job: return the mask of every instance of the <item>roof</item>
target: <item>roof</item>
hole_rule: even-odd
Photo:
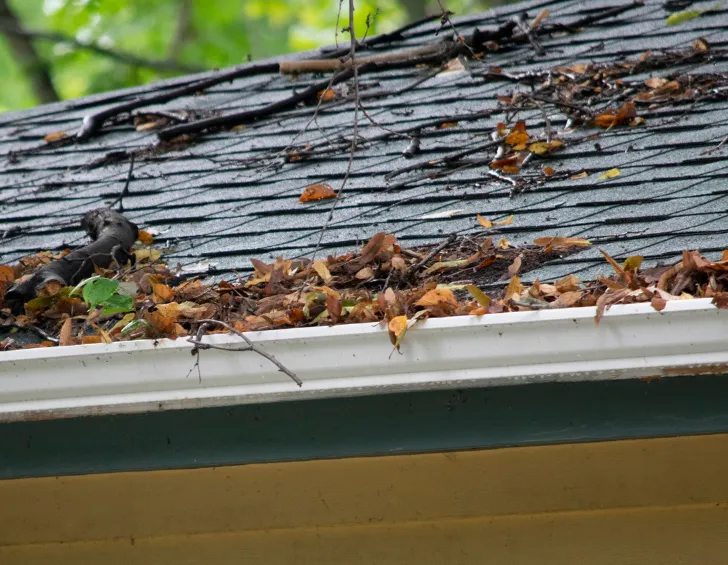
[[[169,150],[154,146],[160,131],[135,127],[121,113],[81,143],[71,136],[51,144],[43,141],[48,134],[78,131],[84,117],[142,97],[168,93],[220,74],[210,73],[0,115],[0,154],[6,159],[1,173],[0,263],[9,263],[41,249],[61,249],[84,242],[77,223],[84,212],[117,199],[128,176],[130,154],[136,155],[129,190],[122,201],[126,217],[143,227],[159,230],[158,240],[172,250],[168,262],[207,268],[220,278],[252,271],[251,258],[310,256],[323,232],[323,255],[343,252],[384,230],[410,245],[440,242],[447,234],[480,231],[475,214],[496,220],[514,216],[513,222],[494,229],[515,244],[528,244],[538,237],[555,235],[589,238],[612,256],[643,255],[647,264],[676,259],[683,249],[700,248],[709,258],[726,247],[724,148],[715,148],[728,134],[725,92],[725,9],[717,9],[674,27],[665,25],[670,14],[662,4],[534,1],[452,21],[462,37],[477,29],[494,31],[525,8],[531,17],[548,8],[549,33],[540,34],[541,55],[529,41],[507,43],[470,64],[470,72],[433,72],[410,65],[394,65],[361,73],[362,105],[369,117],[360,113],[358,127],[364,141],[355,153],[347,181],[330,222],[330,201],[302,205],[297,199],[307,185],[325,182],[338,189],[349,165],[348,142],[352,133],[353,104],[349,99],[320,104],[316,121],[309,123],[317,105],[298,105],[246,123],[244,128],[209,130]],[[597,69],[639,59],[647,51],[662,58],[658,64],[635,67],[620,78],[624,89],[653,77],[711,79],[710,88],[699,87],[697,97],[638,106],[643,125],[602,130],[578,128],[559,136],[566,146],[506,180],[487,174],[496,148],[476,149],[489,142],[498,122],[525,121],[530,134],[542,138],[547,127],[560,132],[566,125],[568,106],[545,104],[545,110],[525,103],[516,110],[496,97],[531,92],[529,82],[547,80],[542,72],[588,64]],[[188,121],[259,109],[322,81],[322,75],[280,75],[276,62],[260,62],[235,68],[238,78],[156,104],[140,107],[133,112],[185,112]],[[523,277],[551,279],[574,273],[590,278],[608,267],[595,246],[563,258],[556,256]],[[450,31],[436,20],[408,27],[401,33],[376,39],[362,57],[432,44]],[[414,132],[420,137],[420,152],[409,159],[402,154]],[[291,159],[287,152],[304,150],[307,143],[321,151],[304,159]],[[435,175],[426,164],[472,148],[472,155],[441,161]],[[683,55],[699,37],[709,49],[691,57]],[[292,61],[332,55],[324,51],[287,57]],[[618,167],[620,176],[603,181],[599,174]],[[549,165],[557,174],[546,178],[540,165]],[[596,110],[606,109],[605,99],[597,97]],[[350,82],[335,86],[339,97]],[[572,179],[583,170],[589,177]]]

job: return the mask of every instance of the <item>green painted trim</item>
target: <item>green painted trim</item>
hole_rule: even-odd
[[[664,379],[650,382],[636,380],[605,382],[557,383],[457,391],[437,391],[352,398],[330,399],[38,422],[0,424],[0,478],[9,478],[171,468],[201,467],[264,462],[543,444],[728,432],[728,378],[712,375]]]

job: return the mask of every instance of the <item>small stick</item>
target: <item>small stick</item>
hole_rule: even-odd
[[[268,360],[272,363],[282,372],[289,376],[300,388],[303,383],[299,377],[280,362],[271,354],[266,352],[251,341],[244,333],[221,321],[210,319],[203,319],[197,321],[204,325],[209,324],[216,324],[222,326],[229,331],[244,340],[247,346],[243,348],[234,348],[219,346],[207,343],[201,342],[200,329],[195,337],[190,337],[187,341],[194,344],[197,349],[217,349],[227,351],[252,351],[260,355]]]
[[[416,264],[410,269],[410,273],[414,274],[416,272],[432,259],[433,257],[455,241],[457,236],[453,233],[448,236],[448,238],[437,246],[425,256],[426,257]]]
[[[494,177],[498,179],[509,183],[516,187],[517,183],[515,180],[508,177],[502,175],[495,171],[491,170],[486,170],[486,174],[487,174]]]
[[[29,331],[39,336],[48,341],[50,341],[57,345],[60,341],[56,338],[51,336],[41,329],[35,326],[31,325],[23,325],[16,323],[5,323],[0,325],[0,329],[9,329],[14,328]]]
[[[135,153],[131,152],[130,155],[130,159],[129,168],[123,189],[114,201],[107,206],[111,209],[118,203],[119,205],[119,212],[123,212],[123,203],[122,201],[123,197],[129,194],[129,187],[132,177],[133,170],[134,166],[135,157]]]

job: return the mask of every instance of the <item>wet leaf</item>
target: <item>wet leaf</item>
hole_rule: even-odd
[[[599,179],[604,180],[614,178],[621,175],[621,170],[617,168],[613,168],[606,171],[599,176]]]
[[[128,312],[134,309],[134,300],[131,296],[124,294],[114,294],[102,302],[103,304],[102,316],[107,316],[115,313]]]
[[[305,188],[298,200],[303,203],[333,198],[337,195],[334,190],[328,183],[318,183],[316,184],[312,184]]]

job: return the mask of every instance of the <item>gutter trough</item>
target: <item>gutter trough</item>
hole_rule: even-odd
[[[441,318],[419,322],[405,335],[400,353],[394,352],[384,325],[359,324],[251,332],[246,335],[304,380],[301,388],[256,352],[201,350],[198,367],[187,339],[146,340],[0,352],[0,422],[24,421],[326,398],[384,394],[409,391],[519,385],[540,382],[598,381],[728,373],[728,310],[718,310],[709,299],[673,300],[659,313],[648,304],[617,305],[608,310],[598,327],[594,324],[594,307]],[[219,346],[238,347],[242,342],[236,335],[213,334],[203,340]]]

